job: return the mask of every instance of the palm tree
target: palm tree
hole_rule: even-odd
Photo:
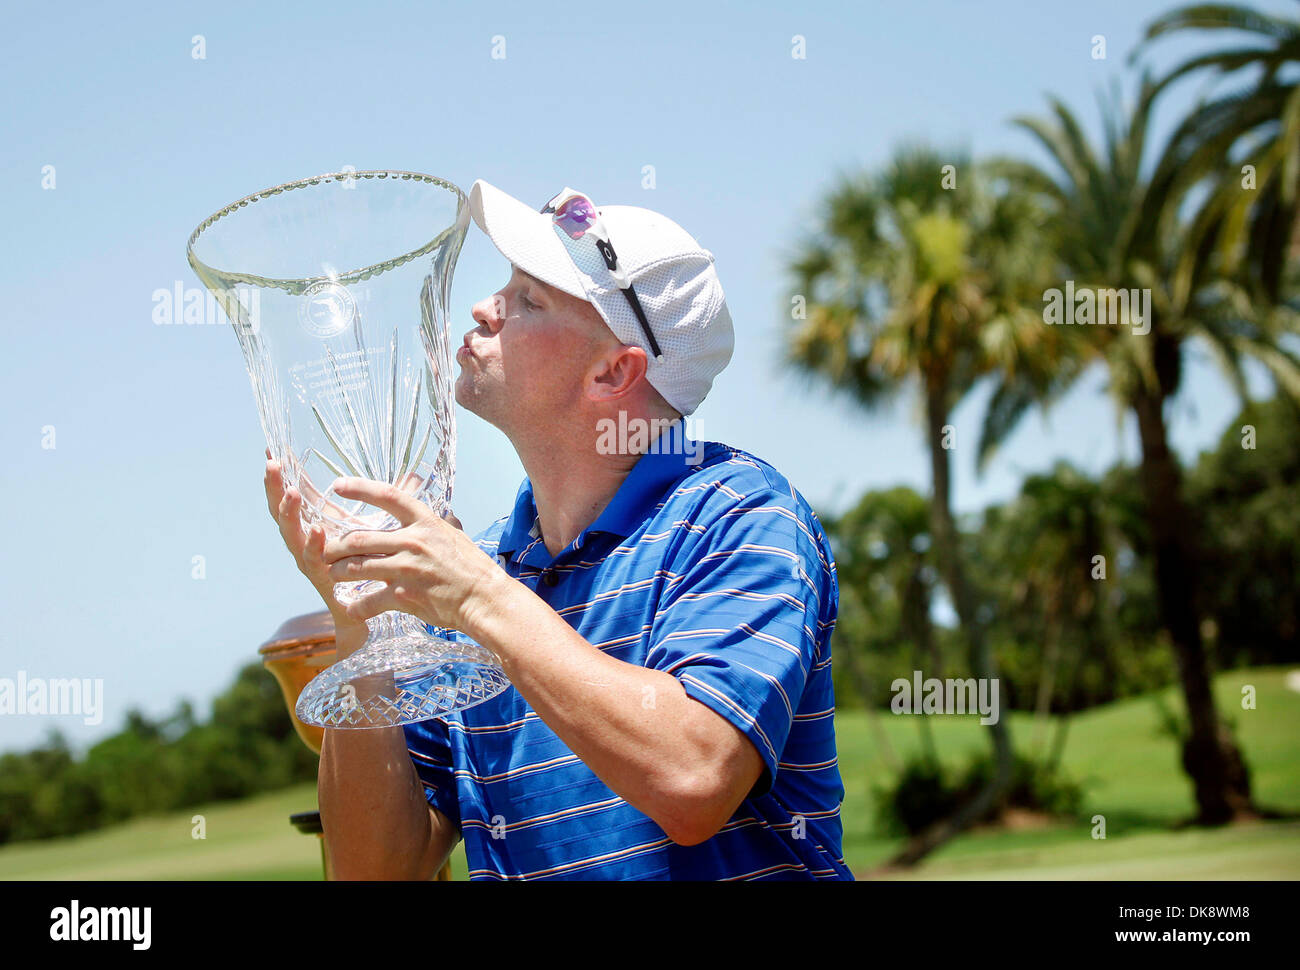
[[[1218,717],[1211,696],[1208,664],[1197,613],[1198,559],[1194,516],[1182,496],[1181,470],[1169,443],[1165,404],[1180,390],[1184,350],[1194,338],[1210,346],[1236,387],[1244,393],[1241,359],[1250,355],[1270,368],[1283,386],[1300,387],[1300,362],[1277,341],[1277,317],[1255,311],[1242,297],[1243,287],[1219,254],[1230,220],[1216,190],[1188,220],[1178,216],[1190,193],[1214,174],[1206,155],[1191,151],[1191,142],[1176,133],[1156,160],[1150,178],[1143,175],[1143,157],[1151,108],[1159,87],[1144,77],[1134,111],[1126,120],[1114,100],[1104,108],[1105,136],[1100,153],[1088,142],[1077,119],[1063,103],[1052,100],[1053,120],[1017,119],[1047,150],[1059,171],[1050,174],[1027,166],[1018,173],[1026,183],[1055,197],[1062,272],[1083,288],[1149,290],[1151,295],[1149,333],[1121,325],[1070,328],[1108,368],[1112,395],[1136,417],[1141,446],[1140,475],[1151,542],[1161,619],[1175,651],[1190,723],[1181,760],[1194,785],[1200,822],[1214,824],[1253,814],[1248,773],[1233,739]],[[1187,166],[1204,164],[1199,174]]]
[[[796,314],[787,347],[787,362],[871,410],[906,388],[916,388],[923,411],[932,475],[931,529],[941,575],[961,623],[974,676],[991,679],[997,675],[974,588],[963,559],[951,504],[950,450],[954,443],[949,420],[956,405],[981,377],[998,374],[1000,386],[985,428],[1007,426],[1031,396],[1046,394],[1069,377],[1058,352],[1065,343],[1060,333],[1042,325],[1039,308],[1050,252],[1040,233],[1045,214],[1032,192],[1013,191],[1008,181],[988,166],[974,166],[965,153],[904,146],[880,175],[842,176],[826,198],[818,225],[789,263],[795,279],[794,302],[806,301],[805,315]],[[919,836],[894,862],[911,865],[982,815],[1009,780],[1013,753],[1005,719],[999,719],[991,728],[997,770],[987,788],[950,818]]]
[[[1174,134],[1171,162],[1178,161],[1185,172],[1200,173],[1207,166],[1225,166],[1213,204],[1205,207],[1206,215],[1221,215],[1227,226],[1219,242],[1220,254],[1230,263],[1247,294],[1261,304],[1280,304],[1288,298],[1287,272],[1295,254],[1300,178],[1300,86],[1295,83],[1294,70],[1300,63],[1300,21],[1233,4],[1198,4],[1177,8],[1151,23],[1139,53],[1148,49],[1160,37],[1205,31],[1250,35],[1249,40],[1191,57],[1166,74],[1157,85],[1157,93],[1189,76],[1208,74],[1215,81],[1256,71],[1254,82],[1199,104]],[[1291,69],[1290,79],[1281,76]]]

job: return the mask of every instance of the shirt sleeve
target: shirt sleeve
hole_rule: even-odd
[[[429,804],[447,816],[459,829],[461,819],[447,724],[442,718],[436,718],[404,725],[405,738],[410,756]]]
[[[764,771],[749,797],[761,796],[771,790],[808,675],[817,658],[821,612],[834,601],[834,581],[825,552],[794,498],[770,491],[763,495],[746,497],[712,523],[698,541],[670,566],[675,574],[659,604],[653,624],[646,666],[677,676],[687,694],[725,718],[750,739],[763,759]]]

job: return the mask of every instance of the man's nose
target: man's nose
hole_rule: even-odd
[[[504,323],[503,300],[498,293],[479,301],[472,309],[472,317],[475,321],[484,326],[493,334],[499,331]]]

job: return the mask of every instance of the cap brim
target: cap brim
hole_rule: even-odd
[[[556,234],[550,216],[539,212],[480,179],[474,182],[469,197],[470,212],[474,221],[506,259],[526,273],[569,294],[584,300],[590,299],[575,265]]]

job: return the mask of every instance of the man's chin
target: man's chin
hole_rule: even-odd
[[[481,388],[477,387],[471,376],[470,378],[464,371],[455,383],[453,394],[456,403],[470,412],[487,420],[486,409],[487,402]]]
[[[471,391],[464,389],[461,382],[458,380],[453,389],[453,397],[456,404],[472,412],[476,411],[474,396]]]

